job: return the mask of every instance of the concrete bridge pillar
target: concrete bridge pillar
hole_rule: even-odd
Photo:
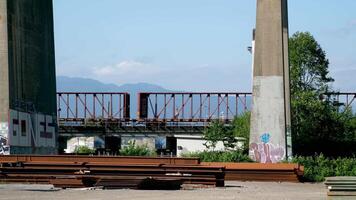
[[[0,0],[0,81],[1,79],[0,86],[0,154],[5,151],[4,146],[8,137],[8,127],[9,105],[9,79],[8,56],[8,47],[7,14],[7,0]]]
[[[0,0],[0,154],[8,153],[17,154],[25,154],[34,153],[49,154],[56,153],[57,140],[56,125],[56,90],[55,67],[54,42],[53,19],[53,5],[52,0]]]
[[[289,74],[288,45],[288,23],[287,0],[257,0],[257,16],[255,36],[254,66],[253,73],[253,95],[251,116],[250,149],[249,155],[255,160],[262,163],[276,163],[286,158],[291,155],[290,130],[290,109]]]

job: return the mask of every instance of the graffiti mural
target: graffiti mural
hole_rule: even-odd
[[[261,163],[275,163],[279,162],[284,159],[285,155],[285,148],[278,145],[275,145],[270,142],[271,140],[271,136],[269,133],[265,133],[260,136],[260,143],[251,143],[250,146],[250,154],[253,160],[254,160]]]
[[[8,137],[8,124],[6,123],[0,123],[0,155],[7,155],[11,152],[9,152],[10,148],[9,150],[7,135]]]
[[[56,126],[55,117],[38,113],[23,112],[11,109],[9,117],[10,117],[9,132],[8,137],[10,142],[9,143],[10,146],[14,146],[26,148],[41,147],[55,147],[56,143],[56,139],[55,134]]]

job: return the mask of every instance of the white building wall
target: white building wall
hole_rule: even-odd
[[[177,141],[177,155],[179,158],[183,154],[208,150],[204,145],[205,141],[202,136],[188,136],[176,135]],[[241,149],[244,147],[246,139],[244,138],[237,138],[236,149]],[[221,151],[226,150],[223,144],[223,142],[218,142],[216,146],[215,151]]]
[[[207,141],[200,136],[176,136],[177,140],[177,156],[179,157],[183,154],[189,153],[190,152],[194,152],[208,150],[204,145],[204,143]],[[216,146],[215,150],[223,150],[225,149],[222,142],[218,142]]]
[[[65,149],[65,152],[68,153],[74,153],[76,147],[79,146],[86,146],[91,149],[94,149],[94,137],[76,137],[69,139],[67,142],[67,149]]]

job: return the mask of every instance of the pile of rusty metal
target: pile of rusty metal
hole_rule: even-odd
[[[0,156],[0,182],[7,183],[39,183],[52,184],[56,187],[65,188],[99,187],[106,188],[123,188],[146,189],[179,189],[182,184],[196,184],[209,185],[219,187],[224,186],[224,180],[225,172],[224,167],[218,166],[210,166],[200,165],[199,160],[192,158],[148,157],[131,157],[75,156],[34,156]]]
[[[304,173],[304,167],[299,164],[280,163],[276,164],[271,164],[249,163],[215,163],[209,162],[211,163],[202,163],[203,165],[219,167],[225,167],[225,180],[251,181],[265,181],[272,182],[270,181],[281,182],[299,182],[302,180]]]
[[[158,189],[179,189],[184,184],[189,184],[221,187],[225,185],[225,180],[248,181],[270,181],[293,182],[299,182],[302,176],[304,171],[303,167],[297,164],[271,164],[249,163],[200,163],[198,158],[153,157],[131,157],[109,156],[49,156],[27,155],[11,155],[9,156],[0,156],[0,183],[37,183],[52,184],[56,187],[65,188],[97,187],[108,188]]]

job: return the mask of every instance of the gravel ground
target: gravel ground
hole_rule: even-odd
[[[290,199],[296,200],[317,199],[329,199],[326,194],[327,190],[323,184],[295,183],[273,183],[251,182],[226,182],[226,188],[220,188],[198,189],[190,190],[168,191],[157,191],[121,190],[88,190],[70,189],[64,190],[54,189],[49,185],[28,185],[12,184],[0,185],[0,200],[28,200],[32,199],[39,200],[65,200],[69,199],[78,200],[107,200],[111,199],[132,200],[192,200],[228,200],[232,199],[255,200],[265,199],[268,200],[276,200],[281,199],[285,200]],[[340,199],[354,199],[352,198],[337,198]]]

